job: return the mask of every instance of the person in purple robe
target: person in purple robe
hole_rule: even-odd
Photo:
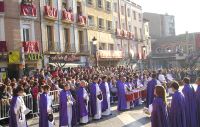
[[[72,120],[73,114],[73,110],[72,106],[74,102],[74,100],[70,91],[70,85],[66,83],[63,88],[64,88],[60,93],[60,98],[59,96],[60,102],[59,112],[60,124],[59,122],[60,127],[72,127],[73,123],[72,125],[73,121]]]
[[[168,116],[166,102],[166,92],[164,87],[160,85],[157,85],[155,88],[154,93],[156,97],[155,97],[153,102],[152,105],[152,111],[150,111],[151,113],[151,127],[168,127]]]
[[[123,111],[127,109],[126,95],[124,94],[126,94],[125,91],[125,84],[126,78],[120,75],[119,78],[119,79],[116,84],[117,88],[118,100],[117,110],[119,111]]]
[[[154,97],[154,91],[156,84],[157,86],[157,81],[156,76],[157,78],[156,74],[152,74],[152,80],[148,82],[147,87],[147,92],[146,103],[146,107],[149,108],[149,105],[152,104]]]
[[[53,113],[52,106],[51,108],[52,104],[52,97],[49,95],[50,87],[49,85],[44,85],[43,87],[43,91],[44,91],[41,95],[40,93],[39,102],[39,127],[53,127],[54,125],[54,123],[53,118],[51,118],[51,120],[50,121],[49,117],[53,117],[52,115]]]
[[[190,79],[186,77],[183,80],[185,85],[184,86],[184,87],[182,91],[185,97],[186,105],[185,112],[186,110],[186,121],[187,127],[197,127],[197,110],[195,98],[196,98],[195,93],[195,91],[193,87],[190,83]]]
[[[80,83],[80,87],[78,88],[76,92],[77,96],[76,95],[77,101],[77,112],[78,122],[81,124],[85,124],[89,122],[88,109],[89,96],[85,88],[86,87],[86,83],[85,80],[81,80]]]
[[[9,123],[9,127],[27,127],[27,123],[26,121],[25,114],[23,113],[26,109],[26,107],[23,100],[22,95],[23,97],[24,89],[22,87],[18,87],[14,90],[13,95],[13,97],[11,101],[10,110],[9,115],[10,113]]]
[[[199,127],[200,127],[200,77],[198,77],[196,81],[196,84],[198,85],[197,88],[196,93],[196,97],[197,111],[197,120],[198,124],[197,122],[198,126]]]
[[[103,76],[102,79],[102,83],[100,84],[100,88],[102,92],[103,98],[103,100],[101,104],[102,104],[102,115],[103,115],[107,116],[111,114],[110,105],[110,90],[109,86],[107,82],[107,76]]]
[[[173,83],[172,81],[171,87],[170,85],[169,92],[174,95],[172,95],[172,99],[170,108],[169,113],[169,126],[172,127],[187,127],[186,124],[185,106],[185,98],[182,92],[179,91],[179,86],[178,82],[174,81]]]
[[[98,77],[94,77],[93,79],[93,83],[92,84],[91,83],[89,87],[90,95],[90,102],[91,108],[90,106],[91,110],[91,113],[92,117],[96,120],[101,119],[102,112],[101,109],[101,104],[103,97],[102,98],[102,93],[99,87],[98,83],[99,79]]]

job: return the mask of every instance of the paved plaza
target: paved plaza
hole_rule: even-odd
[[[150,118],[146,115],[143,112],[143,108],[142,106],[140,107],[135,108],[135,109],[123,112],[118,112],[117,110],[117,106],[113,106],[112,109],[112,115],[108,117],[102,117],[104,118],[98,121],[93,121],[86,125],[83,126],[86,127],[150,127]],[[38,118],[35,118],[30,120],[29,119],[28,123],[30,126],[31,127],[38,127]],[[56,118],[56,127],[60,126],[59,125],[58,114],[55,114]]]

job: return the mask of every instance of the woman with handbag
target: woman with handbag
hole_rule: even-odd
[[[13,97],[11,101],[10,110],[9,126],[10,127],[27,127],[27,122],[25,116],[27,114],[27,110],[28,110],[25,105],[24,102],[23,98],[22,98],[24,91],[25,90],[21,87],[17,87],[14,91],[13,93]]]
[[[44,91],[41,95],[40,93],[39,102],[39,127],[53,127],[54,125],[53,113],[52,106],[52,97],[49,95],[50,87],[49,85],[44,85],[43,87],[43,91]]]

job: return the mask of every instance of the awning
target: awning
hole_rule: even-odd
[[[49,65],[51,65],[55,67],[60,67],[64,68],[73,67],[85,66],[85,64],[83,63],[49,63]]]

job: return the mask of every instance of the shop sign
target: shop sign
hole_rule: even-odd
[[[61,54],[63,55],[50,55],[49,60],[50,63],[61,63],[72,62],[76,62],[80,61],[80,57],[72,54],[65,55]]]
[[[9,64],[19,64],[20,62],[20,52],[18,51],[11,51],[9,54]]]
[[[44,59],[44,55],[42,54],[27,54],[26,56],[26,60],[31,61],[43,60]]]

